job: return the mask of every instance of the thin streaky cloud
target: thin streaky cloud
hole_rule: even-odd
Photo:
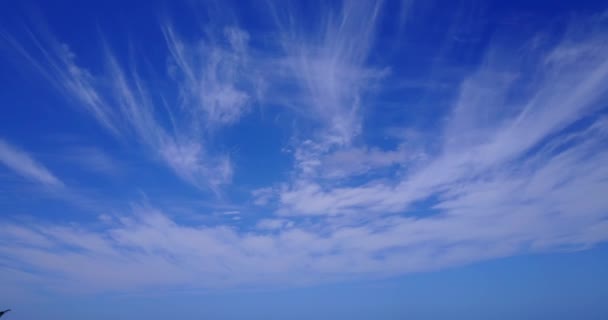
[[[16,173],[26,178],[45,185],[55,187],[62,187],[63,183],[44,166],[36,161],[28,154],[24,151],[10,144],[4,140],[0,138],[0,163],[1,163]]]
[[[28,51],[23,45],[8,33],[1,31],[0,35],[9,45],[37,71],[62,93],[73,101],[76,106],[84,108],[94,116],[97,121],[114,135],[120,135],[120,131],[116,126],[111,110],[94,87],[94,79],[89,71],[77,65],[75,55],[66,44],[60,42],[47,32],[38,35],[30,29],[26,28],[28,39],[35,48],[34,52]]]
[[[49,36],[43,40],[28,28],[27,33],[42,59],[28,52],[21,43],[5,33],[1,34],[16,51],[69,99],[73,99],[88,110],[99,123],[120,139],[141,144],[149,148],[182,179],[202,189],[210,189],[218,195],[220,186],[230,182],[233,169],[228,155],[209,156],[204,143],[206,130],[215,126],[232,123],[247,109],[248,95],[237,89],[230,79],[236,76],[237,70],[226,71],[225,67],[241,60],[247,35],[235,28],[227,30],[225,35],[231,44],[231,48],[222,48],[210,43],[208,49],[213,53],[207,56],[204,50],[191,52],[192,59],[201,62],[210,58],[202,79],[192,78],[191,66],[186,64],[171,46],[184,47],[181,43],[172,42],[173,32],[167,38],[167,43],[174,59],[186,75],[185,83],[177,80],[181,98],[173,103],[173,110],[183,110],[172,117],[173,121],[172,128],[166,129],[156,119],[157,109],[166,109],[166,106],[157,106],[148,88],[135,69],[130,74],[125,71],[106,43],[104,57],[110,85],[105,85],[101,75],[94,75],[76,64],[74,55],[68,46]],[[228,55],[227,61],[213,60]]]
[[[539,62],[535,70],[526,72],[539,75],[539,81],[529,83],[535,90],[519,97],[521,102],[514,105],[506,100],[507,92],[521,90],[516,80],[523,72],[523,65],[502,60],[484,62],[483,66],[462,82],[459,94],[445,127],[441,152],[430,159],[425,159],[426,164],[421,166],[414,161],[401,163],[405,167],[411,166],[417,168],[400,179],[380,179],[376,182],[368,180],[361,186],[324,187],[323,183],[297,178],[292,187],[284,188],[280,195],[283,206],[278,209],[283,214],[291,213],[316,214],[376,211],[381,212],[398,212],[406,209],[412,203],[443,191],[461,182],[500,168],[512,160],[524,156],[526,152],[552,135],[600,107],[599,102],[608,92],[604,84],[608,81],[608,59],[608,43],[596,32],[573,38],[569,35],[554,47],[543,52],[530,52]],[[309,172],[316,172],[317,168],[328,166],[319,155],[318,146],[309,141],[296,157],[302,159],[299,164]],[[550,63],[542,63],[570,47],[572,42],[585,50],[569,51],[569,58]]]
[[[302,21],[297,20],[279,21],[281,36],[281,45],[286,55],[283,62],[288,76],[300,92],[292,102],[308,111],[306,112],[320,118],[326,130],[317,138],[320,144],[334,146],[347,145],[360,133],[361,119],[361,104],[362,96],[370,82],[382,76],[384,70],[367,67],[366,62],[370,49],[374,43],[378,16],[382,6],[382,1],[344,1],[331,8],[320,9],[319,24],[312,32],[304,32],[301,25]],[[293,13],[286,16],[292,17]]]

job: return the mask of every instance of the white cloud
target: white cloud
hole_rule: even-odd
[[[63,186],[62,182],[45,167],[37,162],[29,155],[23,151],[9,144],[0,138],[0,162],[18,174],[37,182],[48,186],[59,187]]]
[[[118,291],[186,285],[199,288],[247,286],[299,285],[366,277],[387,276],[417,271],[427,271],[491,258],[550,250],[583,249],[608,239],[605,221],[608,203],[602,192],[607,189],[608,173],[605,164],[608,160],[605,142],[608,137],[608,121],[600,119],[583,130],[558,137],[515,168],[509,165],[482,175],[452,183],[435,205],[442,213],[427,217],[411,217],[387,214],[391,209],[378,211],[379,215],[373,216],[370,203],[351,213],[360,215],[358,219],[331,218],[324,215],[317,220],[303,220],[297,223],[280,219],[265,219],[258,222],[255,231],[245,231],[222,225],[216,227],[184,225],[151,208],[136,208],[134,214],[106,221],[103,229],[74,225],[53,225],[31,222],[18,225],[3,223],[0,227],[0,251],[5,260],[3,266],[10,268],[16,263],[27,266],[34,273],[50,274],[65,279],[60,287],[52,281],[37,279],[37,283],[57,290],[80,291]],[[343,200],[353,208],[354,201],[364,196],[363,192],[357,196]],[[390,190],[383,190],[385,195],[392,196]],[[388,198],[379,194],[376,199]]]
[[[252,191],[251,194],[254,199],[253,198],[253,203],[256,205],[261,206],[266,205],[272,200],[276,193],[274,189],[269,187],[265,187],[267,188],[260,188]]]
[[[529,252],[578,248],[583,248],[608,239],[603,222],[608,205],[601,193],[606,187],[608,172],[603,165],[608,159],[608,153],[602,152],[591,158],[580,157],[606,139],[606,128],[602,126],[602,132],[589,132],[586,138],[589,143],[563,152],[549,162],[537,161],[529,165],[531,172],[516,174],[505,172],[452,189],[438,205],[446,213],[426,218],[410,218],[392,215],[385,215],[348,222],[339,219],[297,223],[280,220],[260,220],[257,232],[246,232],[225,226],[214,227],[183,225],[150,208],[140,208],[102,230],[86,229],[78,225],[60,226],[29,224],[18,226],[4,223],[0,229],[1,255],[9,258],[8,266],[17,261],[38,271],[64,278],[63,290],[136,290],[148,287],[186,285],[202,288],[222,286],[306,284],[365,277],[386,276],[448,267],[485,259]],[[544,181],[547,174],[553,180]]]
[[[138,141],[151,149],[182,179],[200,188],[208,188],[217,193],[218,187],[229,182],[232,177],[232,165],[228,156],[223,155],[215,156],[209,155],[203,143],[204,137],[195,127],[192,131],[190,120],[197,125],[199,120],[195,117],[185,116],[183,122],[178,123],[179,119],[172,118],[172,128],[166,128],[159,123],[154,115],[157,109],[150,92],[140,78],[138,74],[134,73],[129,78],[125,73],[114,56],[108,50],[107,57],[115,93],[109,98],[114,100],[127,124],[126,129],[130,130]],[[191,112],[187,108],[186,113]]]
[[[183,103],[195,118],[205,119],[204,127],[214,127],[234,123],[249,110],[251,102],[253,98],[249,92],[252,86],[250,75],[248,45],[249,35],[244,31],[234,27],[225,29],[223,36],[228,45],[214,42],[210,39],[204,40],[199,43],[187,44],[179,38],[172,26],[168,25],[162,28],[171,57],[170,62],[170,70],[172,75],[178,83]]]
[[[236,28],[225,28],[222,41],[215,42],[211,37],[191,45],[182,42],[171,27],[164,27],[164,31],[170,58],[170,72],[174,75],[173,83],[180,93],[179,99],[168,105],[165,99],[148,88],[137,71],[137,61],[130,64],[127,73],[107,44],[104,48],[107,73],[96,75],[77,64],[76,57],[66,44],[60,43],[47,30],[40,30],[42,37],[27,29],[31,41],[37,50],[26,50],[22,44],[4,31],[0,34],[20,56],[78,106],[82,107],[115,136],[130,143],[139,143],[147,147],[156,158],[162,160],[181,178],[199,188],[207,188],[218,193],[220,186],[230,183],[233,173],[233,166],[227,154],[211,154],[208,142],[216,129],[236,122],[250,109],[256,87],[249,76],[254,73],[246,71],[249,53],[247,47],[248,33]],[[169,125],[157,120],[159,112],[167,112],[170,119]]]
[[[401,146],[395,150],[382,150],[378,148],[372,148],[356,147],[340,149],[321,158],[321,172],[320,176],[329,179],[339,179],[373,172],[379,169],[385,169],[394,166],[398,166],[407,162],[416,157],[421,156],[413,152],[408,152],[405,146]]]
[[[67,44],[61,43],[49,33],[43,30],[44,36],[40,36],[31,30],[26,28],[26,33],[37,52],[29,52],[22,44],[9,34],[4,31],[0,30],[0,36],[37,71],[45,77],[49,82],[53,86],[74,102],[74,105],[86,109],[97,121],[114,135],[120,134],[115,118],[96,88],[96,78],[88,71],[78,66],[76,62],[76,55],[72,52]]]
[[[306,137],[325,147],[349,145],[361,130],[361,114],[363,94],[369,89],[369,84],[384,75],[385,71],[366,66],[370,48],[374,44],[377,20],[382,6],[381,2],[367,1],[344,1],[332,6],[328,5],[318,11],[319,16],[314,17],[318,22],[312,30],[307,30],[304,22],[296,19],[282,20],[277,17],[282,47],[285,54],[282,64],[285,69],[283,75],[288,83],[294,86],[297,91],[285,101],[321,124],[323,130],[313,137]],[[287,13],[280,17],[292,17],[294,13]]]
[[[462,82],[452,110],[437,134],[440,148],[434,152],[422,152],[401,140],[396,148],[371,147],[356,139],[362,130],[362,99],[368,86],[384,73],[368,65],[367,58],[373,42],[379,3],[352,1],[323,12],[316,32],[300,31],[295,21],[277,21],[285,57],[267,59],[281,62],[267,80],[287,79],[297,93],[286,102],[318,122],[306,136],[293,138],[294,172],[285,183],[252,191],[253,204],[276,209],[273,217],[263,216],[252,226],[182,224],[167,213],[144,206],[115,219],[103,215],[103,226],[28,222],[0,224],[0,264],[2,268],[32,270],[32,274],[52,274],[64,280],[63,284],[35,280],[59,290],[142,290],[149,288],[297,285],[358,278],[379,277],[443,268],[496,257],[568,249],[583,249],[608,240],[608,199],[604,194],[608,187],[608,121],[595,113],[608,93],[608,45],[605,30],[568,33],[555,46],[525,46],[519,51],[506,50],[496,43],[479,68]],[[170,26],[163,29],[170,53],[171,72],[180,87],[182,114],[171,114],[172,126],[162,125],[155,117],[158,108],[137,73],[126,74],[111,53],[107,53],[114,92],[102,98],[119,106],[110,113],[121,119],[119,129],[151,149],[183,179],[195,185],[207,184],[213,190],[230,180],[234,171],[229,156],[211,154],[207,145],[208,133],[237,121],[251,107],[255,77],[239,76],[249,65],[249,35],[238,29],[224,29],[222,41],[201,40],[199,46],[182,41]],[[53,181],[53,176],[32,161],[24,170],[18,167],[27,157],[0,143],[0,160],[16,171],[40,181]],[[224,212],[237,220],[246,209],[239,208],[239,214]]]
[[[281,189],[279,212],[283,214],[321,215],[326,214],[332,215],[361,212],[402,212],[415,202],[436,194],[465,186],[471,181],[482,179],[497,170],[522,170],[512,161],[525,159],[533,147],[555,138],[555,134],[581,118],[591,115],[601,104],[601,98],[608,94],[608,88],[603,84],[608,82],[608,43],[602,38],[603,34],[596,31],[574,36],[567,34],[564,40],[549,50],[527,52],[527,58],[533,57],[542,62],[575,43],[582,49],[575,52],[569,51],[568,59],[561,59],[559,64],[537,63],[533,66],[518,63],[513,57],[504,58],[505,52],[497,58],[492,51],[478,71],[463,81],[459,95],[443,133],[443,148],[437,154],[426,156],[424,166],[414,159],[402,162],[402,166],[410,169],[404,174],[364,181],[361,185],[352,184],[322,183],[316,173],[325,165],[323,155],[329,151],[313,141],[305,141],[295,153],[298,170],[304,173],[288,186]],[[373,151],[368,150],[366,156],[358,156],[364,162],[373,157]],[[508,99],[508,94],[517,96],[517,100]],[[514,81],[519,77],[529,82]],[[348,169],[357,162],[343,166]]]
[[[76,56],[67,45],[59,42],[45,30],[40,31],[44,37],[27,30],[38,52],[31,52],[7,33],[2,34],[13,48],[62,92],[87,110],[106,128],[116,136],[144,144],[155,153],[182,179],[200,188],[205,187],[217,192],[220,186],[230,182],[233,174],[233,166],[227,154],[212,154],[210,144],[218,129],[236,123],[260,99],[266,101],[266,87],[281,88],[283,84],[297,88],[294,95],[284,94],[281,89],[272,89],[273,97],[268,99],[290,107],[301,108],[300,112],[313,115],[325,129],[313,138],[321,153],[348,145],[361,131],[361,99],[369,83],[382,76],[383,71],[364,66],[375,37],[375,27],[381,5],[372,1],[362,2],[347,1],[325,11],[320,18],[322,24],[311,33],[300,29],[301,21],[277,21],[277,44],[284,51],[278,56],[255,52],[249,47],[250,35],[244,30],[234,27],[208,29],[201,38],[184,40],[169,23],[161,27],[168,53],[168,72],[179,95],[177,101],[168,102],[147,87],[137,70],[137,61],[132,61],[125,70],[106,44],[104,49],[107,74],[95,74],[78,65]],[[171,120],[168,125],[157,120],[158,114],[166,112]],[[312,153],[306,156],[310,159],[323,154]],[[305,165],[306,159],[301,159],[301,165]],[[365,168],[354,168],[359,172]]]

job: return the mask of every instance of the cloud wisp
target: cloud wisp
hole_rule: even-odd
[[[41,74],[68,99],[91,115],[109,132],[118,139],[133,144],[141,144],[176,173],[179,177],[197,187],[219,193],[219,187],[230,182],[233,174],[232,164],[229,155],[210,151],[207,141],[213,138],[213,130],[234,123],[250,108],[253,99],[248,92],[239,89],[239,85],[252,86],[249,82],[236,77],[241,74],[248,74],[243,69],[235,66],[247,60],[247,33],[237,28],[226,28],[220,40],[200,38],[201,47],[183,43],[169,25],[163,29],[169,55],[169,66],[166,71],[173,79],[175,90],[179,93],[174,101],[168,102],[165,96],[151,91],[137,70],[137,62],[125,69],[105,41],[101,63],[106,65],[106,73],[94,74],[78,64],[76,56],[65,43],[60,42],[44,28],[38,33],[26,29],[31,46],[27,47],[5,31],[1,34],[6,43],[35,70]],[[170,122],[161,121],[159,116],[167,112]]]
[[[413,203],[473,181],[480,180],[500,170],[517,172],[538,147],[559,141],[559,133],[577,121],[590,116],[602,108],[601,100],[608,92],[604,84],[608,79],[608,62],[604,57],[608,50],[604,35],[605,29],[588,33],[566,34],[560,43],[552,47],[527,52],[528,59],[534,59],[533,67],[517,61],[514,57],[496,58],[491,52],[480,68],[462,82],[458,97],[443,129],[441,150],[435,154],[424,154],[411,157],[401,156],[393,162],[395,151],[379,151],[371,149],[364,155],[357,155],[358,161],[349,161],[341,167],[347,168],[354,163],[380,157],[388,162],[376,162],[376,167],[392,163],[401,165],[402,173],[396,175],[398,179],[382,176],[377,179],[368,179],[361,185],[336,185],[335,178],[330,185],[306,178],[297,179],[294,184],[283,188],[278,195],[282,207],[280,211],[286,214],[338,214],[350,212],[401,212]],[[316,153],[309,166],[331,168],[331,163]],[[573,46],[580,49],[571,50]],[[415,148],[412,154],[417,155]]]
[[[64,183],[60,180],[50,171],[44,166],[32,158],[29,154],[1,139],[0,140],[0,162],[16,173],[26,178],[46,186],[53,187],[62,187]]]

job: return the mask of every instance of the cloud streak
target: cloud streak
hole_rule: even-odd
[[[0,138],[0,162],[16,173],[26,178],[41,184],[52,187],[62,187],[63,183],[52,173],[44,166],[33,159],[30,155]]]
[[[433,155],[424,155],[422,165],[418,156],[401,161],[401,173],[397,175],[398,179],[382,177],[376,180],[369,179],[359,186],[326,184],[310,179],[297,179],[292,186],[284,187],[279,195],[282,206],[278,211],[285,214],[339,214],[351,212],[400,212],[405,210],[413,203],[481,178],[497,170],[518,170],[518,163],[526,159],[534,149],[555,139],[555,135],[582,118],[591,116],[601,108],[601,98],[606,96],[608,89],[604,84],[608,79],[608,62],[605,58],[608,49],[603,30],[586,33],[568,34],[558,45],[540,50],[527,53],[534,62],[535,68],[516,61],[513,57],[497,58],[491,52],[481,67],[463,81],[458,98],[445,126],[440,151]],[[327,167],[330,163],[324,162],[317,151],[303,153],[302,159],[311,159],[300,163],[310,173],[314,168]],[[387,160],[391,159],[388,152],[382,156]],[[568,52],[567,59],[555,58],[564,56],[564,52]],[[309,142],[309,146],[316,148],[315,143]],[[359,162],[366,157],[358,155]],[[573,45],[580,50],[570,50]],[[342,166],[347,168],[355,162]],[[369,157],[373,157],[373,152],[368,152]]]
[[[104,60],[106,67],[106,74],[95,75],[77,64],[76,57],[67,44],[61,43],[44,28],[39,36],[30,30],[25,30],[34,49],[27,48],[19,41],[5,32],[1,34],[6,43],[65,96],[87,111],[106,129],[117,138],[128,143],[138,143],[146,147],[179,176],[183,180],[201,189],[209,189],[219,195],[221,186],[230,183],[233,173],[233,166],[228,154],[212,154],[206,142],[213,138],[213,134],[217,129],[235,122],[249,110],[253,98],[249,92],[253,90],[250,81],[240,76],[246,73],[244,64],[248,58],[247,45],[248,33],[236,28],[226,28],[221,36],[222,42],[215,43],[213,39],[201,39],[201,47],[183,43],[171,27],[167,26],[163,28],[169,55],[168,71],[180,96],[168,105],[165,97],[153,94],[137,70],[137,61],[131,64],[128,73],[122,66],[108,45],[104,43]],[[167,125],[159,120],[159,113],[168,111],[170,121]],[[249,91],[239,88],[245,85]]]
[[[23,44],[5,31],[0,30],[0,35],[6,43],[10,46],[35,70],[47,79],[49,83],[71,100],[79,107],[83,108],[93,116],[105,128],[115,135],[120,133],[111,111],[104,101],[96,87],[96,79],[89,71],[78,66],[75,55],[66,44],[60,42],[44,28],[41,36],[27,27],[25,31],[32,49],[26,48]]]

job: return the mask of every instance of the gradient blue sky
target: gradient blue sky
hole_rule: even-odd
[[[96,1],[0,2],[0,308],[15,309],[6,319],[323,319],[606,319],[608,310],[608,158],[608,3],[601,1],[360,1],[158,1],[134,2]]]

